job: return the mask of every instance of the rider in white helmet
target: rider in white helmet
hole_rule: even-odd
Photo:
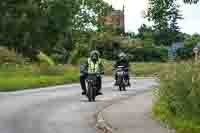
[[[131,84],[130,83],[130,79],[128,71],[129,66],[129,62],[127,56],[124,52],[121,52],[118,56],[118,57],[114,65],[114,69],[115,69],[119,66],[124,66],[125,68],[126,73],[125,78],[127,78],[129,87]],[[117,85],[117,80],[118,76],[117,78],[117,73],[115,73],[115,85]]]

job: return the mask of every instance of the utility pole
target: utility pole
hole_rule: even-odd
[[[123,20],[122,24],[122,29],[123,27],[122,31],[123,29],[123,35],[125,32],[125,16],[126,4],[126,0],[123,0],[122,14],[123,15],[122,18],[123,16],[122,20],[123,18],[122,22]]]

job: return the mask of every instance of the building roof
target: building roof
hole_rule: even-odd
[[[184,42],[175,42],[177,43],[173,43],[171,47],[175,49],[183,48],[184,46]]]
[[[119,16],[123,15],[123,11],[119,10],[114,10],[111,12],[111,16]]]

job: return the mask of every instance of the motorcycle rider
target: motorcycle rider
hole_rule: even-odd
[[[116,70],[118,66],[123,66],[126,73],[125,72],[125,77],[128,81],[128,86],[132,85],[130,83],[129,70],[128,71],[129,66],[129,62],[127,56],[124,52],[121,52],[118,56],[116,62],[114,64],[114,70]],[[116,71],[115,74],[115,84],[113,85],[117,85],[117,80],[118,76]]]
[[[102,87],[102,83],[101,74],[103,74],[103,68],[104,70],[103,65],[101,59],[100,60],[100,55],[98,51],[95,50],[90,53],[90,57],[88,58],[87,62],[86,62],[80,66],[80,71],[81,73],[80,78],[80,82],[83,93],[82,91],[82,95],[86,95],[86,85],[85,81],[87,78],[87,74],[90,73],[99,73],[98,78],[97,76],[98,84],[97,91],[97,95],[102,95],[101,89]]]

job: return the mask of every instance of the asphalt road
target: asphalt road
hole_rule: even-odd
[[[136,95],[152,89],[152,86],[156,84],[155,79],[142,79],[132,80],[132,87],[126,92],[120,92],[115,88],[113,87],[113,83],[111,78],[104,78],[103,87],[103,91],[104,95],[97,97],[97,101],[94,103],[89,103],[86,97],[80,95],[81,92],[79,84],[76,84],[61,86],[31,90],[15,92],[7,93],[0,93],[0,133],[93,133],[97,132],[96,127],[96,114],[102,109],[127,97]]]

